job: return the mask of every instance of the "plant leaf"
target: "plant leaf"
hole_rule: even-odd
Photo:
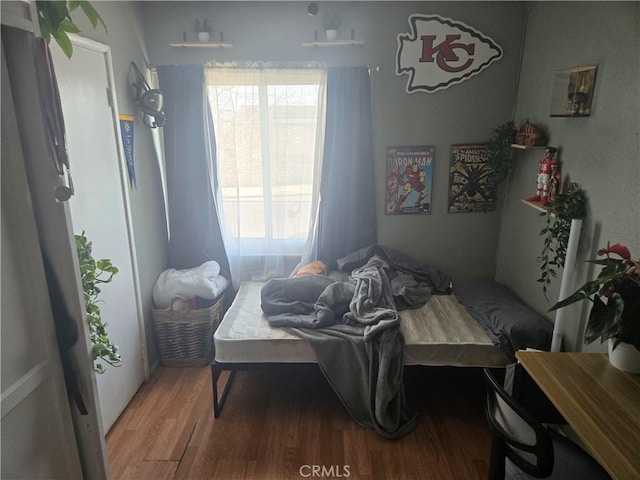
[[[65,19],[60,23],[59,28],[59,30],[70,33],[78,33],[81,31],[80,30],[74,23],[67,19]]]
[[[599,283],[596,281],[590,281],[585,284],[578,290],[564,300],[558,302],[551,307],[549,311],[552,311],[566,306],[582,300],[597,292],[599,288]]]
[[[66,33],[62,30],[56,30],[58,31],[51,34],[58,44],[65,55],[70,59],[72,55],[73,51],[73,46],[69,38]]]
[[[595,297],[593,306],[592,306],[585,333],[585,339],[586,343],[591,343],[597,339],[603,337],[609,328],[611,315],[606,306],[599,297]]]
[[[95,29],[99,21],[107,33],[107,28],[103,20],[98,13],[91,4],[87,1],[80,1],[79,3],[82,10],[85,14],[91,23]]]

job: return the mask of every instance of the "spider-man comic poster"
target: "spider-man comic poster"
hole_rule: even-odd
[[[488,149],[486,145],[451,145],[450,168],[449,213],[472,212],[482,212],[493,211],[495,207],[495,196],[492,192],[487,182],[490,170],[487,164]]]
[[[387,147],[386,199],[386,214],[428,214],[431,210],[431,195],[433,174],[434,146],[411,146],[407,147]]]

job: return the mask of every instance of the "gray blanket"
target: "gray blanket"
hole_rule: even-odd
[[[266,283],[261,292],[262,307],[271,325],[285,327],[293,333],[308,340],[316,355],[319,364],[325,376],[354,420],[359,424],[376,430],[386,438],[399,438],[410,432],[417,424],[417,416],[407,409],[402,379],[404,342],[400,327],[396,303],[418,308],[428,300],[434,287],[440,290],[448,288],[449,279],[435,270],[431,272],[438,281],[434,284],[420,270],[417,281],[411,274],[409,268],[400,268],[388,259],[388,251],[370,250],[355,256],[356,260],[344,264],[354,266],[349,281],[343,282],[319,275],[272,280]]]

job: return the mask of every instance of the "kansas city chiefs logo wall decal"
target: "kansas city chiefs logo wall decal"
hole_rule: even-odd
[[[479,73],[501,58],[503,54],[502,50],[492,39],[464,23],[434,15],[413,14],[408,18],[412,32],[397,35],[398,47],[396,61],[396,72],[398,76],[405,74],[409,76],[406,89],[409,94],[418,91],[431,93],[465,81]]]

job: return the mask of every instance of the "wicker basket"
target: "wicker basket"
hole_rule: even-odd
[[[181,300],[187,302],[186,298],[178,296],[174,297],[168,309],[153,309],[152,314],[155,326],[156,336],[162,364],[166,366],[174,367],[203,366],[210,364],[213,358],[213,335],[220,322],[223,311],[224,293],[216,298],[213,305],[207,308],[190,310],[173,310],[174,301]]]

